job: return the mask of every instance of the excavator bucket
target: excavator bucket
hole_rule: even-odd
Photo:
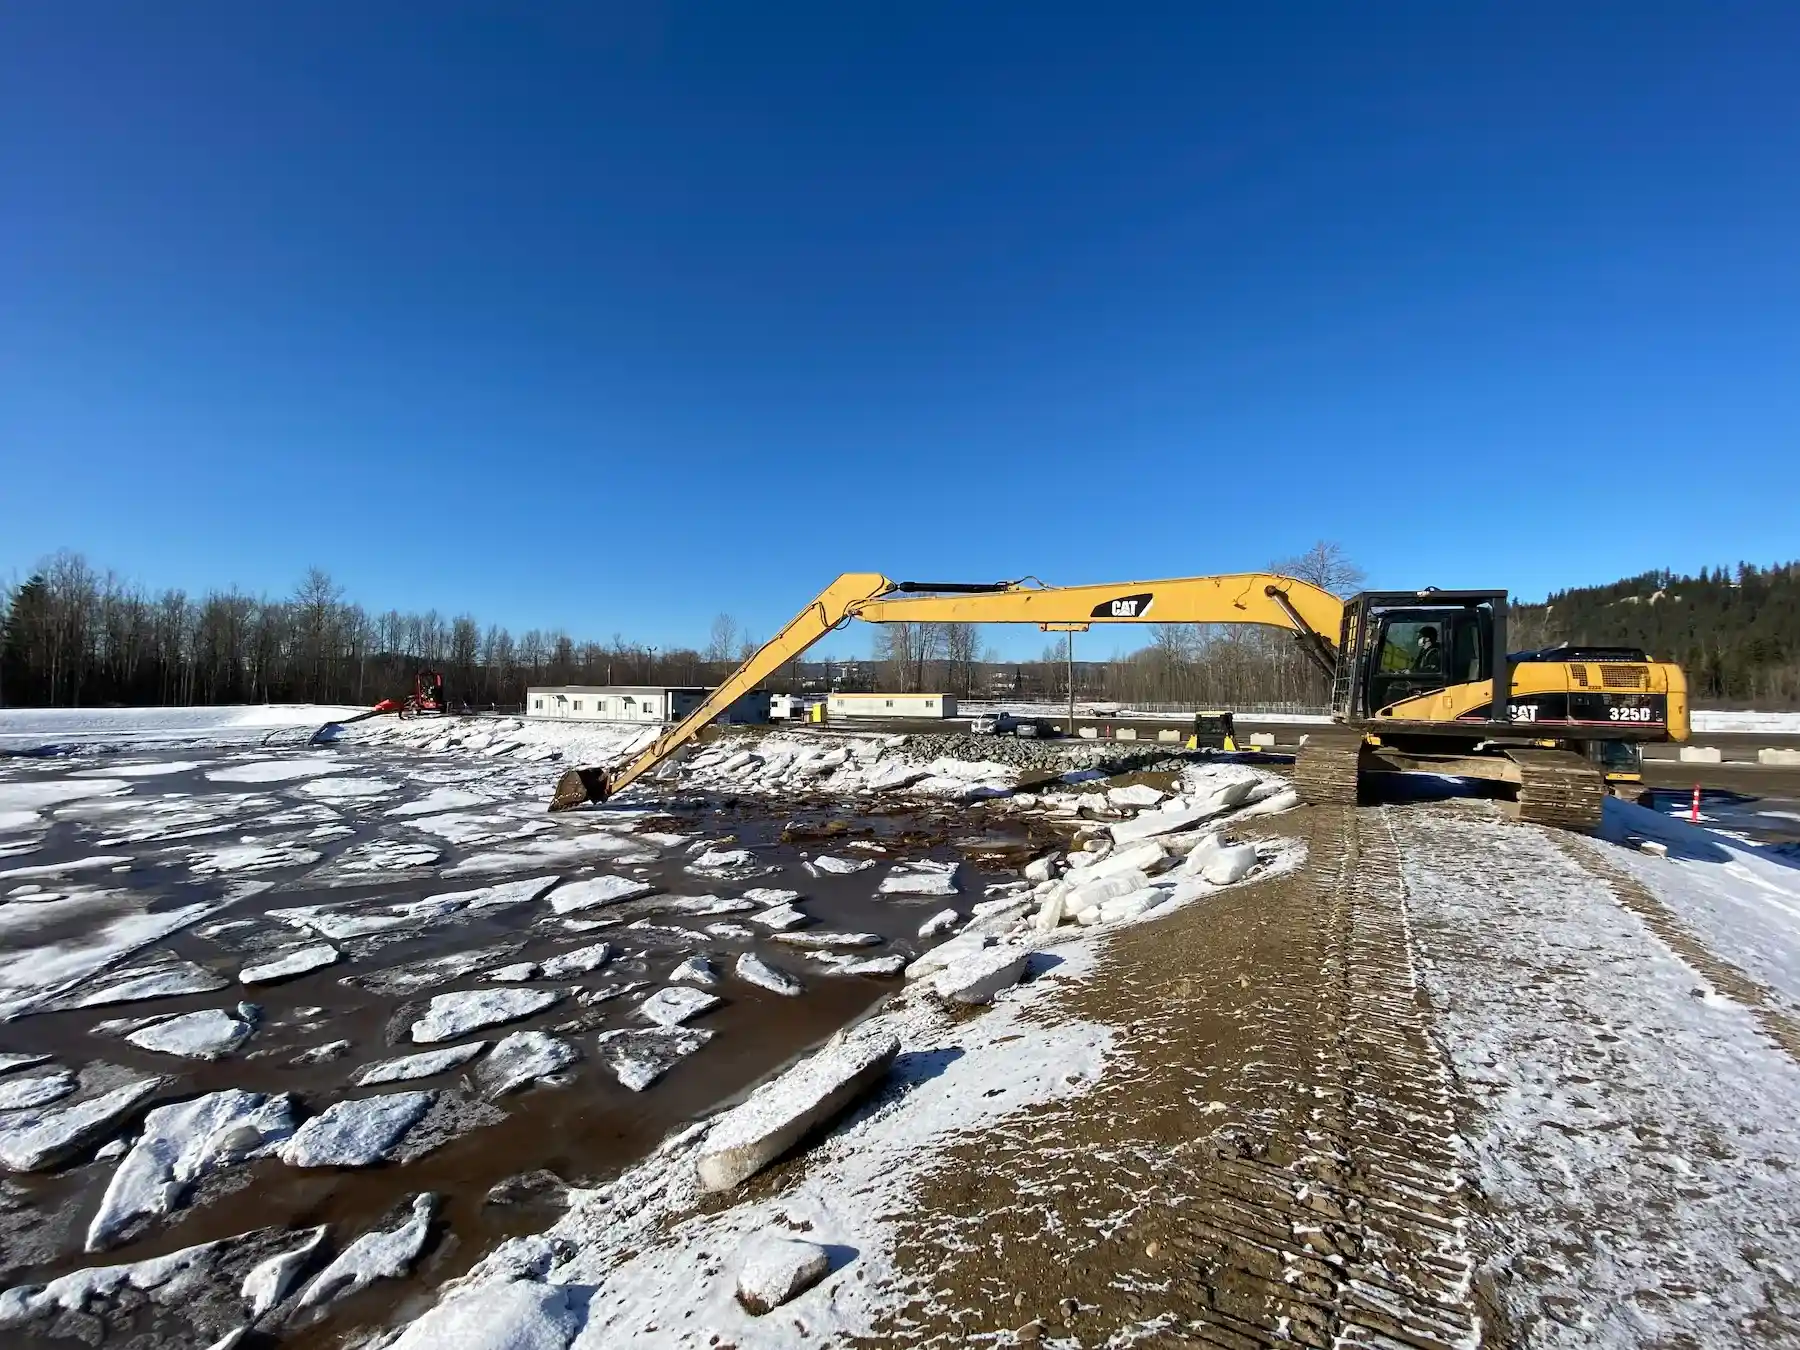
[[[607,770],[602,767],[583,767],[567,770],[559,780],[549,807],[552,812],[566,811],[590,802],[603,803],[611,793]]]

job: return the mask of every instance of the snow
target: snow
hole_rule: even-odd
[[[478,1056],[487,1046],[486,1040],[433,1051],[426,1051],[372,1063],[361,1068],[352,1079],[354,1085],[363,1086],[431,1077],[461,1066]]]
[[[629,878],[604,874],[564,884],[550,893],[550,904],[556,914],[567,914],[635,899],[654,892],[656,888],[651,884]]]
[[[723,1000],[702,990],[681,986],[671,986],[660,990],[640,1004],[637,1011],[645,1018],[663,1027],[676,1027],[693,1017],[720,1005]]]
[[[1706,733],[1763,733],[1785,736],[1800,736],[1800,712],[1773,712],[1694,710],[1690,715],[1692,731]]]
[[[498,1098],[562,1071],[580,1058],[579,1052],[570,1042],[543,1032],[530,1031],[513,1033],[501,1039],[487,1059],[476,1071],[476,1078],[489,1098]]]
[[[710,1041],[715,1033],[707,1029],[678,1027],[652,1029],[624,1029],[601,1033],[595,1040],[601,1061],[612,1069],[620,1084],[635,1092],[644,1091],[681,1059],[693,1053]]]
[[[17,1112],[0,1122],[0,1165],[14,1171],[34,1172],[61,1162],[104,1135],[118,1121],[169,1080],[160,1076],[134,1080],[94,1097],[73,1104]]]
[[[299,758],[251,760],[208,771],[205,775],[208,781],[219,783],[264,784],[292,782],[345,772],[346,766],[331,756],[318,755]]]
[[[867,1032],[836,1036],[826,1046],[755,1091],[745,1101],[718,1118],[701,1143],[695,1166],[700,1184],[707,1192],[733,1188],[781,1156],[807,1133],[837,1116],[884,1074],[900,1050],[897,1036]]]
[[[428,1191],[412,1198],[409,1217],[398,1228],[362,1234],[304,1288],[297,1299],[297,1308],[315,1307],[349,1296],[380,1278],[398,1279],[405,1274],[424,1247],[438,1198]]]
[[[286,1296],[296,1277],[322,1243],[329,1231],[329,1225],[321,1225],[301,1233],[298,1245],[258,1263],[245,1277],[240,1287],[240,1296],[248,1306],[250,1317],[259,1318],[278,1305]]]
[[[1791,1163],[1800,1150],[1800,1065],[1763,1034],[1754,1011],[1724,995],[1621,902],[1607,881],[1582,866],[1588,850],[1566,851],[1549,832],[1422,814],[1398,831],[1408,914],[1421,952],[1421,983],[1440,1015],[1441,1043],[1474,1107],[1467,1138],[1488,1212],[1505,1236],[1493,1282],[1515,1336],[1534,1345],[1716,1345],[1791,1340],[1793,1216],[1800,1208],[1800,1187]],[[1617,865],[1632,857],[1622,848],[1607,855]]]
[[[438,1095],[431,1091],[412,1091],[337,1102],[321,1114],[305,1122],[277,1151],[282,1161],[293,1167],[364,1167],[380,1162],[432,1105]]]
[[[243,967],[238,974],[240,983],[251,985],[276,982],[293,978],[335,964],[341,957],[336,948],[327,943],[318,943],[290,950],[271,960]]]
[[[176,1056],[214,1060],[235,1051],[253,1034],[254,1027],[250,1021],[217,1008],[169,1016],[128,1035],[126,1040],[142,1049]]]
[[[115,1245],[138,1219],[168,1215],[182,1205],[191,1186],[213,1173],[255,1157],[294,1132],[293,1100],[285,1094],[274,1096],[234,1089],[204,1095],[187,1102],[158,1107],[147,1113],[141,1133],[115,1171],[87,1231],[86,1250],[93,1253]]]
[[[433,996],[424,1016],[411,1024],[411,1039],[417,1043],[429,1043],[454,1039],[485,1028],[519,1020],[541,1013],[561,1000],[561,993],[553,990],[517,989],[456,992]]]
[[[578,1304],[564,1287],[523,1280],[480,1286],[446,1300],[409,1324],[388,1350],[548,1350],[564,1350],[584,1320]]]
[[[1668,857],[1660,859],[1589,841],[1579,842],[1640,881],[1714,953],[1774,991],[1791,1010],[1800,1013],[1800,868],[1764,849],[1720,833],[1678,821],[1613,797],[1604,803],[1603,835],[1618,843],[1630,835],[1660,842],[1668,848]]]
[[[0,1111],[11,1111],[43,1106],[74,1093],[78,1081],[72,1071],[60,1069],[53,1073],[28,1077],[12,1077],[0,1082]]]
[[[958,864],[918,860],[896,865],[880,883],[878,889],[878,894],[937,897],[957,894],[956,873]]]
[[[826,1250],[818,1245],[770,1232],[755,1235],[745,1243],[738,1254],[739,1270],[736,1288],[737,1300],[752,1314],[761,1315],[787,1303],[822,1279],[830,1268],[830,1257]]]
[[[272,728],[314,725],[355,714],[367,709],[312,704],[264,705],[145,708],[9,709],[0,712],[0,745],[15,748],[87,742],[196,742],[229,745],[255,741]]]
[[[747,982],[786,996],[798,996],[805,991],[801,982],[786,972],[768,964],[752,953],[747,952],[739,956],[735,966],[737,976]]]

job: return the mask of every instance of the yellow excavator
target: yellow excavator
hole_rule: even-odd
[[[1363,592],[1345,600],[1302,580],[1265,572],[1058,588],[1030,581],[987,583],[896,582],[873,572],[840,576],[688,715],[646,748],[618,766],[571,768],[556,786],[552,811],[607,800],[678,751],[732,702],[851,618],[872,622],[1032,623],[1058,631],[1140,623],[1255,624],[1286,630],[1330,680],[1332,724],[1310,732],[1297,756],[1294,777],[1303,798],[1317,804],[1356,804],[1375,775],[1418,771],[1498,782],[1522,820],[1582,831],[1598,825],[1608,778],[1646,742],[1688,739],[1686,676],[1678,666],[1616,649],[1563,649],[1507,654],[1507,592],[1490,590]]]

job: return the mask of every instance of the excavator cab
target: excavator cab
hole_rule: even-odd
[[[1383,709],[1449,687],[1493,678],[1496,652],[1503,649],[1506,614],[1505,591],[1415,592],[1364,592],[1346,601],[1332,699],[1333,713],[1351,724],[1380,715]]]

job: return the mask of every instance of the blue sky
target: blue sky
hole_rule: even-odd
[[[317,563],[362,601],[660,644],[699,640],[720,610],[765,636],[836,572],[1080,582],[1254,569],[1322,537],[1340,540],[1379,585],[1502,585],[1523,596],[1643,570],[1800,556],[1800,9],[1785,4],[1247,6],[97,4],[74,1],[0,9],[0,572],[67,545],[154,587],[227,584],[280,594]]]

